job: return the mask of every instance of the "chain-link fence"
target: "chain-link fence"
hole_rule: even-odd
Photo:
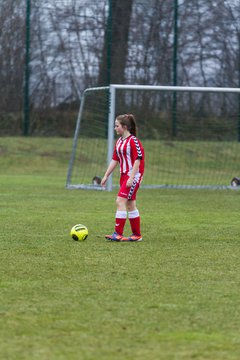
[[[163,85],[234,87],[240,87],[240,4],[238,0],[221,0],[215,1],[201,0],[79,0],[0,0],[0,135],[19,135],[23,133],[31,135],[49,135],[72,136],[81,95],[85,88],[112,83]],[[213,104],[219,109],[226,109],[224,101]],[[239,107],[239,101],[235,101],[234,106]]]

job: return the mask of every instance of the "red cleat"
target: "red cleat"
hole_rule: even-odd
[[[122,241],[123,237],[124,239],[123,235],[119,235],[119,234],[115,232],[111,235],[105,235],[105,238],[110,241]]]
[[[143,236],[140,236],[132,234],[131,236],[127,237],[121,237],[123,238],[119,241],[125,242],[123,241],[130,242],[139,242],[143,240],[142,237]]]

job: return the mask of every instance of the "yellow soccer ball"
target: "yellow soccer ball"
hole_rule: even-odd
[[[73,226],[70,232],[70,234],[73,240],[78,241],[83,241],[87,239],[88,235],[88,230],[86,226],[81,224],[76,224],[78,225]]]

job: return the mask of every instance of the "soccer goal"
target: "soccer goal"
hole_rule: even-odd
[[[108,87],[90,88],[85,90],[82,97],[74,135],[72,151],[67,176],[66,185],[67,189],[102,189],[99,183],[111,159],[115,141],[114,124],[116,115],[126,113],[133,113],[136,117],[138,128],[138,136],[145,148],[146,164],[142,188],[226,188],[231,187],[231,180],[240,175],[239,161],[240,147],[240,88],[234,88],[153,86],[141,85],[113,85]],[[109,178],[106,189],[110,191],[118,185],[118,178],[117,169],[114,174]]]

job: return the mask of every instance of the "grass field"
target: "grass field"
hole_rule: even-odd
[[[138,207],[142,215],[143,242],[134,244],[111,243],[104,241],[104,234],[113,230],[116,193],[65,190],[66,172],[71,149],[71,139],[49,138],[0,138],[0,195],[1,199],[0,236],[1,269],[0,288],[0,359],[63,360],[185,360],[192,359],[225,360],[240,359],[240,302],[239,289],[240,283],[239,208],[240,192],[228,190],[143,190],[139,192]],[[84,242],[74,242],[69,235],[70,228],[79,221],[89,228],[89,238]],[[130,231],[127,226],[126,235]]]

